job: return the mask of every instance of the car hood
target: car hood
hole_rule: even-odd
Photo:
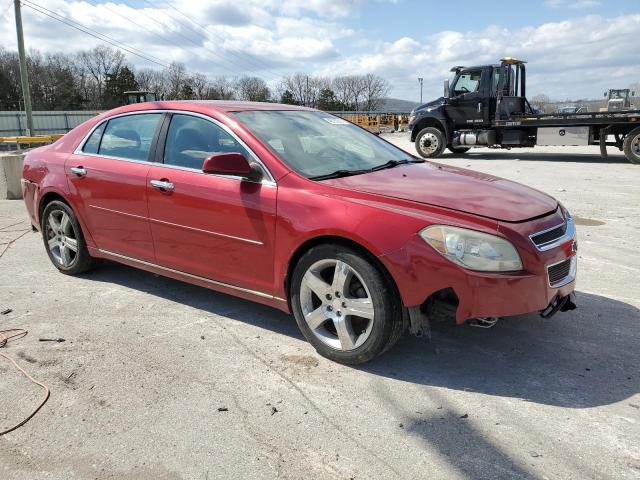
[[[429,162],[405,165],[385,170],[324,181],[324,184],[436,206],[465,212],[506,222],[518,222],[544,215],[556,210],[558,204],[555,199],[541,192],[518,183],[483,173]]]

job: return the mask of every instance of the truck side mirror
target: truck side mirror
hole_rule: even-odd
[[[447,78],[444,82],[444,98],[450,98],[450,88],[449,81]]]

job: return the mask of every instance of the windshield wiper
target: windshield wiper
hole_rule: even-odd
[[[404,159],[402,160],[391,160],[383,164],[373,167],[368,171],[372,171],[370,172],[391,168],[393,168],[397,166],[406,164],[411,163],[423,163],[425,160],[415,159]]]
[[[372,171],[368,169],[358,170],[350,170],[342,169],[326,174],[309,177],[309,179],[314,180],[322,180],[338,178],[350,176],[369,172]]]

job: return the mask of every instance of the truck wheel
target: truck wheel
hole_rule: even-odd
[[[421,130],[418,134],[415,141],[415,147],[420,156],[424,158],[434,158],[440,156],[446,145],[444,133],[440,130],[434,127],[428,127]]]
[[[623,148],[625,156],[630,162],[636,164],[640,164],[640,126],[630,132],[624,139]]]
[[[455,154],[463,154],[469,151],[470,149],[470,147],[456,147],[450,146],[449,145],[448,150]]]

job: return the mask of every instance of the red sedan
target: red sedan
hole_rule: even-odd
[[[31,151],[24,160],[23,195],[34,227],[41,230],[48,257],[62,273],[75,274],[88,270],[96,258],[108,259],[262,303],[293,313],[304,335],[322,355],[343,363],[362,363],[385,351],[406,331],[427,333],[429,321],[448,319],[490,327],[498,317],[539,312],[545,317],[574,307],[573,296],[576,274],[575,228],[569,212],[552,197],[505,179],[417,159],[369,132],[328,113],[289,105],[230,102],[158,102],[132,105],[109,111],[79,126],[54,144]]]

